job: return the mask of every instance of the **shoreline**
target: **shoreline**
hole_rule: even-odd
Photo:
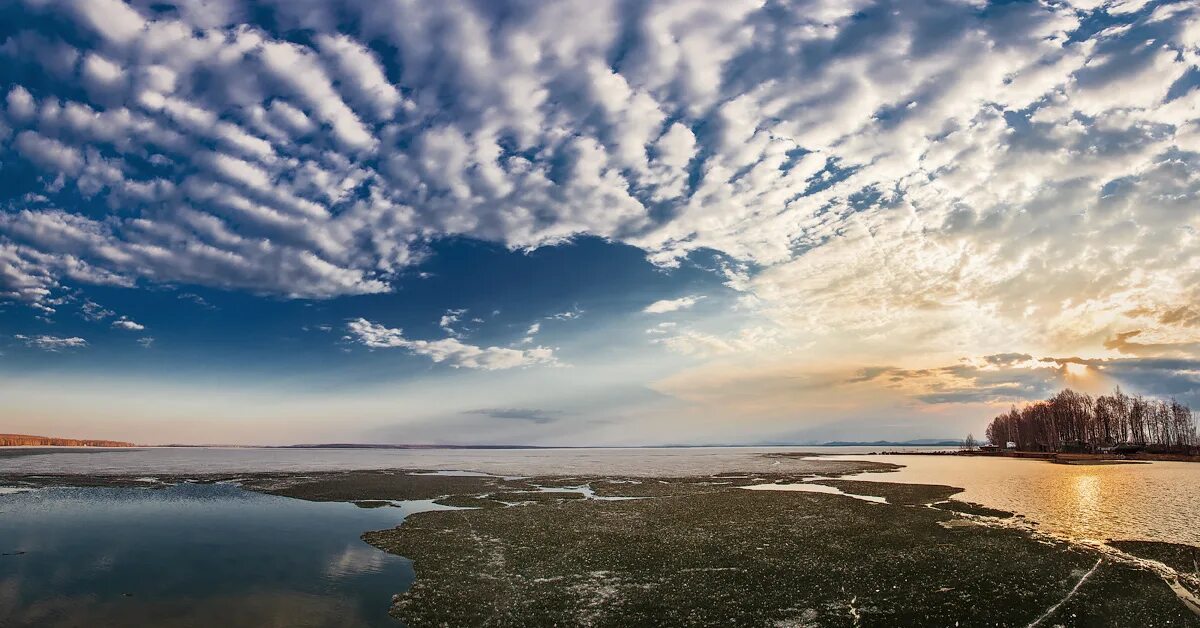
[[[898,456],[950,456],[1027,459],[1041,460],[1062,464],[1084,464],[1093,463],[1098,464],[1160,462],[1200,462],[1200,454],[1140,453],[1128,454],[1015,451],[987,452],[977,451],[889,451],[886,450],[863,455]]]
[[[1088,621],[1096,625],[1127,625],[1143,617],[1161,617],[1182,625],[1200,625],[1160,570],[1137,562],[1136,555],[1155,561],[1166,556],[1182,569],[1196,547],[1119,541],[1103,550],[1040,534],[1019,516],[952,499],[958,487],[842,479],[861,472],[887,473],[901,465],[808,458],[790,452],[767,455],[787,460],[780,471],[727,472],[702,476],[549,475],[513,477],[413,469],[333,472],[242,473],[148,477],[46,475],[0,478],[0,483],[20,482],[28,486],[152,487],[177,482],[235,482],[246,490],[311,501],[353,502],[362,507],[387,508],[397,501],[431,499],[442,505],[469,509],[415,513],[393,529],[365,532],[362,539],[377,548],[413,560],[417,581],[394,599],[391,613],[411,626],[454,624],[621,624],[653,622],[670,626],[734,621],[752,626],[779,623],[839,624],[853,613],[869,623],[1025,625],[1046,614],[1061,621]],[[1200,591],[1200,573],[1168,572],[1185,591]],[[828,493],[768,489],[800,484],[828,486]],[[978,607],[997,609],[980,616]]]

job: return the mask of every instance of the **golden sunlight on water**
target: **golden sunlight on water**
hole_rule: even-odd
[[[1067,505],[1067,508],[1078,512],[1083,524],[1079,527],[1084,530],[1093,529],[1098,525],[1096,519],[1101,516],[1099,510],[1103,501],[1100,494],[1101,488],[1101,482],[1099,478],[1092,474],[1077,476],[1074,481],[1075,488],[1074,492],[1063,496],[1065,500],[1074,497],[1076,503]]]
[[[996,458],[944,456],[838,456],[845,459],[870,460],[906,465],[896,473],[859,475],[853,479],[873,481],[953,485],[965,489],[954,498],[1018,513],[1037,523],[1043,531],[1078,539],[1138,539],[1200,544],[1200,468],[1199,464],[1176,462],[1093,466],[1053,464],[1045,461]]]

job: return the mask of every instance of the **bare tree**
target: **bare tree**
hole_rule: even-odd
[[[1019,409],[1014,406],[1006,413],[995,417],[988,426],[986,436],[991,443],[1002,447],[1012,442],[1023,451],[1093,451],[1119,445],[1142,447],[1154,451],[1188,453],[1200,446],[1197,436],[1195,416],[1189,406],[1174,399],[1164,401],[1126,395],[1118,387],[1112,395],[1103,395],[1095,398],[1066,389],[1047,400],[1034,402]]]

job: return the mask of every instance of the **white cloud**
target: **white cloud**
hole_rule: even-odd
[[[453,337],[431,341],[406,339],[401,329],[391,328],[360,318],[347,323],[348,339],[373,349],[402,348],[413,354],[427,357],[436,363],[445,363],[452,367],[488,370],[499,370],[538,365],[554,365],[558,363],[552,348],[539,347],[522,350],[499,347],[481,347],[464,343]]]
[[[83,303],[80,307],[80,316],[89,321],[99,321],[110,317],[115,316],[115,312],[102,306],[98,303],[89,299],[85,299]]]
[[[82,22],[110,41],[120,44],[128,43],[145,27],[145,21],[137,11],[121,0],[89,0],[85,2],[61,2],[79,17]]]
[[[455,327],[460,323],[461,317],[468,311],[465,309],[452,309],[446,311],[439,320],[439,327],[451,337],[460,337],[463,332]]]
[[[540,323],[535,322],[529,326],[525,333],[524,337],[521,341],[522,344],[530,344],[534,341],[535,337],[540,331],[541,327]]]
[[[384,292],[440,238],[465,237],[497,242],[515,250],[557,244],[582,233],[640,247],[654,263],[668,268],[701,249],[723,253],[730,283],[762,317],[813,338],[866,340],[891,327],[890,341],[979,349],[1021,338],[1047,351],[1077,347],[1126,329],[1156,328],[1163,342],[1187,341],[1194,331],[1147,314],[1194,302],[1200,270],[1195,207],[1200,200],[1200,92],[1189,82],[1198,64],[1200,8],[1185,2],[1132,11],[1140,2],[1012,3],[978,11],[978,3],[805,0],[789,3],[675,1],[632,12],[621,2],[521,4],[520,19],[500,21],[480,4],[437,3],[414,7],[360,0],[324,3],[266,2],[272,24],[257,24],[248,2],[189,3],[176,13],[150,13],[115,0],[69,3],[27,0],[0,53],[17,75],[54,77],[8,88],[0,131],[0,160],[31,169],[30,188],[51,202],[0,209],[0,296],[43,307],[72,283],[170,282],[311,298]],[[68,37],[50,27],[71,21],[94,38]],[[1093,33],[1094,11],[1105,11],[1111,26]],[[290,41],[285,32],[312,32],[312,46]]]
[[[690,308],[705,297],[696,295],[666,300],[660,300],[650,304],[643,309],[644,313],[659,314],[668,313]]]
[[[36,111],[36,105],[30,93],[24,87],[17,85],[10,90],[6,98],[8,116],[15,122],[22,122],[27,120],[33,116]]]
[[[317,115],[331,126],[337,140],[345,147],[353,150],[369,148],[375,141],[361,121],[337,94],[328,75],[318,64],[313,54],[306,49],[290,43],[266,42],[260,52],[262,62],[269,75],[282,84],[309,106]]]
[[[685,356],[708,357],[732,354],[747,354],[757,352],[765,352],[778,355],[786,352],[787,348],[780,344],[780,333],[778,329],[760,326],[746,327],[734,333],[721,335],[692,329],[678,329],[661,325],[646,331],[656,337],[651,342],[662,345],[674,352]]]
[[[368,110],[373,118],[384,121],[390,120],[401,102],[399,91],[388,81],[381,66],[372,53],[366,48],[349,37],[325,35],[317,36],[317,43],[322,53],[330,57],[344,87],[351,91],[351,97]]]
[[[79,150],[56,140],[42,136],[32,131],[23,131],[16,136],[16,146],[22,155],[41,166],[49,170],[70,175],[78,172],[83,167],[83,159]]]
[[[52,352],[57,352],[65,350],[87,347],[88,343],[85,339],[78,337],[64,337],[45,335],[25,336],[27,335],[17,334],[12,337],[23,342],[30,347]]]
[[[113,328],[121,329],[131,331],[141,331],[145,329],[145,326],[125,317],[121,317],[112,323]]]
[[[124,70],[118,65],[112,61],[96,54],[89,54],[84,60],[81,70],[84,85],[95,93],[101,95],[105,95],[119,88],[125,76]]]

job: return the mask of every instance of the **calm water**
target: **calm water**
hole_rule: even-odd
[[[363,531],[395,527],[406,512],[398,508],[362,509],[348,503],[314,503],[247,492],[233,486],[186,484],[164,489],[51,489],[0,496],[0,627],[134,626],[251,628],[277,626],[400,626],[386,615],[392,595],[406,588],[414,578],[410,562],[377,550],[358,539]]]
[[[863,474],[853,479],[924,484],[946,484],[966,489],[956,498],[1022,514],[1038,523],[1041,530],[1072,538],[1103,541],[1111,538],[1165,541],[1200,545],[1200,463],[1167,462],[1121,465],[1063,465],[1034,460],[941,456],[855,456],[840,457],[846,459],[879,461],[905,465],[900,471],[886,474]]]
[[[0,473],[66,473],[95,475],[229,473],[264,471],[290,472],[396,468],[442,470],[471,470],[503,475],[613,474],[646,475],[694,475],[733,471],[775,471],[781,461],[763,457],[762,453],[791,451],[845,454],[858,454],[879,451],[881,447],[764,447],[760,448],[706,447],[702,448],[656,448],[457,450],[182,448],[159,448],[96,450],[65,449],[64,453],[6,458],[0,455]],[[929,451],[937,448],[888,448],[892,450]]]

